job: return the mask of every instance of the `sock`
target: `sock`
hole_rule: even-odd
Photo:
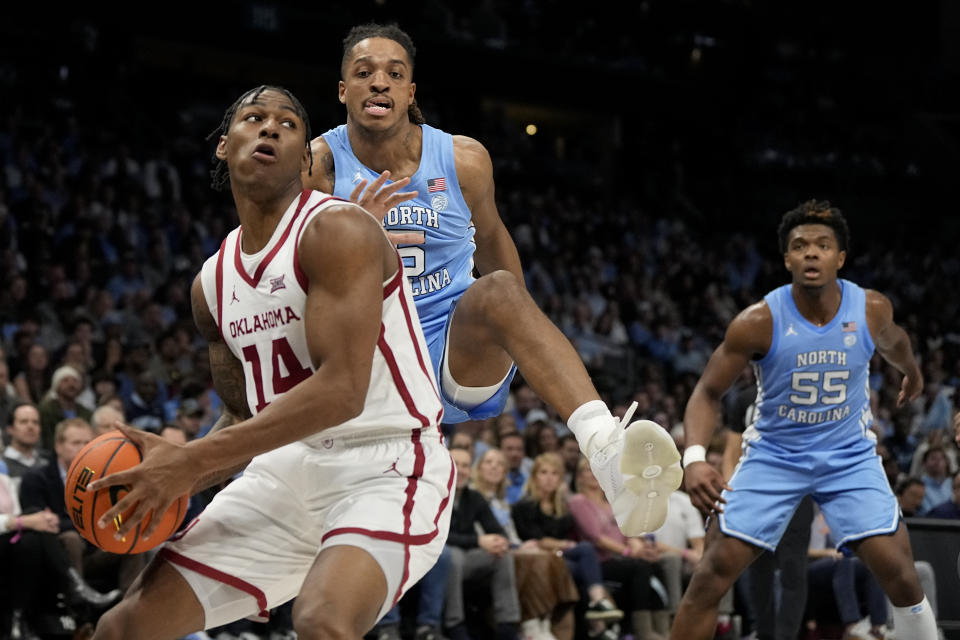
[[[618,425],[618,421],[610,412],[605,403],[600,400],[594,400],[586,403],[577,408],[570,416],[567,421],[567,426],[576,437],[582,451],[589,457],[597,450],[603,447],[609,440],[609,436]]]
[[[937,640],[938,634],[936,623],[930,604],[925,596],[920,603],[907,607],[893,607],[893,619],[895,632],[897,638],[908,638],[918,640]]]

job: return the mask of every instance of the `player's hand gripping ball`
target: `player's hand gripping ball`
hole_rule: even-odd
[[[107,475],[134,467],[142,461],[142,453],[138,447],[118,430],[103,434],[90,442],[80,450],[70,466],[65,483],[65,498],[66,506],[74,525],[81,536],[102,550],[118,554],[137,554],[151,549],[162,543],[174,533],[184,519],[188,507],[189,495],[180,496],[163,515],[157,528],[148,540],[141,538],[141,531],[146,528],[154,515],[150,513],[123,540],[117,540],[114,536],[121,523],[116,520],[103,530],[95,524],[101,516],[126,494],[127,490],[122,486],[114,486],[89,493],[86,488],[88,484]],[[119,520],[133,512],[133,506]]]

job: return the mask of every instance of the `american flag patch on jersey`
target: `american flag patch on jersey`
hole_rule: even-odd
[[[857,326],[855,321],[851,321],[847,322],[842,322],[842,332],[853,332],[857,330]]]
[[[437,178],[432,178],[427,180],[428,192],[432,193],[446,190],[446,181],[444,177]]]

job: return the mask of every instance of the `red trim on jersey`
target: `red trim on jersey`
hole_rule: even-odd
[[[346,202],[344,199],[333,196],[329,196],[322,199],[307,212],[298,229],[295,239],[293,263],[294,272],[298,282],[304,292],[308,292],[308,279],[302,269],[299,258],[299,242],[304,227],[308,221],[311,213],[327,201],[334,200]]]
[[[434,528],[432,532],[424,534],[413,535],[409,534],[409,513],[412,513],[413,503],[413,495],[410,491],[410,483],[406,491],[408,498],[404,507],[405,529],[403,533],[365,529],[360,527],[346,527],[334,529],[323,535],[321,543],[336,535],[351,534],[362,535],[376,539],[400,543],[406,545],[405,556],[404,573],[398,590],[394,600],[395,605],[403,591],[403,586],[409,576],[409,547],[425,545],[432,541],[439,533],[439,520],[448,506],[453,490],[455,475],[455,465],[448,451],[447,455],[450,462],[450,471],[447,484],[447,495],[440,503],[436,515],[433,520]],[[416,433],[415,444],[417,451],[417,460],[414,473],[419,468],[421,472],[425,459],[419,440],[420,431]],[[411,476],[410,481],[417,480]]]
[[[411,440],[413,444],[415,455],[414,468],[408,480],[406,491],[407,498],[403,507],[404,529],[404,534],[409,535],[418,479],[422,476],[425,458],[421,441],[421,432],[416,430],[411,433]],[[409,577],[410,545],[404,544],[404,567],[402,575],[393,603],[395,606],[403,594],[403,589]]]
[[[395,385],[410,415],[420,421],[422,427],[426,427],[430,425],[429,419],[421,413],[417,409],[400,371],[394,355],[385,338],[385,326],[381,324],[380,334],[377,345],[382,354],[389,369]]]
[[[158,555],[168,561],[196,572],[204,576],[221,582],[244,592],[254,597],[260,610],[258,615],[269,619],[269,614],[266,597],[262,590],[251,584],[235,576],[226,573],[187,557],[167,547],[163,547]]]
[[[348,534],[356,534],[411,546],[421,546],[429,543],[440,533],[437,527],[430,533],[412,535],[408,533],[400,533],[388,531],[373,530],[360,527],[343,527],[341,528],[333,529],[322,536],[321,542],[325,542],[329,538],[339,535]]]
[[[180,539],[185,536],[187,532],[195,526],[198,521],[200,516],[198,515],[183,529],[173,534],[167,541],[176,541]]]
[[[436,419],[438,427],[438,431],[441,431],[439,427],[443,414],[443,404],[436,386],[431,379],[425,361],[424,355],[421,353],[420,346],[414,326],[413,319],[407,301],[406,295],[401,291],[399,298],[406,322],[408,330],[420,367],[436,397],[441,407]]]
[[[216,287],[217,309],[217,324],[222,340],[226,342],[224,333],[222,328],[223,304],[223,263],[227,238],[225,237],[221,244],[218,254],[215,276]]]
[[[253,276],[250,276],[246,271],[242,263],[240,245],[241,247],[242,226],[238,234],[235,248],[234,263],[235,268],[238,273],[251,287],[256,288],[266,268],[283,245],[290,233],[296,220],[300,213],[311,192],[310,190],[304,190],[301,194],[296,210],[286,228],[279,239],[266,256],[257,267]]]
[[[447,490],[448,492],[446,497],[441,502],[437,515],[434,520],[434,524],[437,525],[439,519],[446,507],[452,494],[455,475],[455,464],[451,454],[447,450],[447,454],[451,464],[451,467],[448,479]]]

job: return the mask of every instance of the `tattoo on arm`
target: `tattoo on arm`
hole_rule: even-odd
[[[224,414],[218,422],[218,428],[222,428],[251,417],[246,395],[246,383],[242,364],[223,342],[216,342],[209,345],[209,354],[211,370],[214,386],[224,405]],[[227,424],[219,425],[227,416],[231,419]]]
[[[330,184],[331,193],[335,186],[335,180],[336,182],[334,159],[332,152],[328,151],[320,157],[320,165],[324,175],[328,180]]]
[[[247,404],[245,380],[242,364],[222,341],[209,342],[209,356],[214,386],[223,403],[223,412],[211,429],[208,435],[243,421],[252,415]],[[199,477],[193,489],[197,492],[221,484],[241,471],[248,464],[246,462],[229,469],[206,472]]]

